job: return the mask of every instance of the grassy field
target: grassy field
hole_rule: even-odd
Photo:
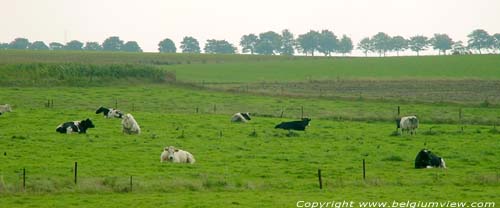
[[[0,69],[5,79],[0,90],[0,104],[11,103],[15,111],[0,115],[0,207],[163,207],[170,206],[193,207],[296,207],[297,201],[385,201],[480,201],[500,203],[498,192],[500,188],[500,145],[499,108],[493,104],[476,104],[483,101],[482,95],[494,96],[499,74],[497,68],[498,56],[374,58],[305,58],[246,56],[222,56],[107,53],[0,51]],[[122,135],[120,120],[104,118],[94,113],[99,105],[114,107],[133,114],[143,130],[141,135]],[[408,77],[423,84],[431,83],[431,87],[415,91],[423,95],[417,99],[391,97],[376,99],[392,83]],[[415,170],[413,166],[415,156],[424,146],[446,159],[448,169]],[[161,151],[167,144],[192,152],[197,161],[194,165],[159,163]],[[398,105],[402,115],[417,114],[421,122],[418,135],[393,136]],[[85,135],[62,135],[54,131],[61,122],[91,118],[97,126]],[[313,119],[306,132],[294,133],[273,129],[277,123],[302,117],[301,106],[305,116]],[[311,95],[309,89],[342,80],[343,84],[330,91],[331,96]],[[458,99],[456,103],[443,102],[424,94],[444,85],[441,90]],[[230,116],[237,111],[250,111],[254,116],[249,124],[229,123]],[[281,85],[272,85],[279,77],[281,84],[297,85],[306,91],[280,93]],[[74,79],[53,79],[54,70],[61,75],[77,74]],[[350,96],[348,91],[356,86],[363,88],[361,96]],[[421,69],[420,76],[413,77],[403,66]],[[332,66],[344,68],[342,78],[337,79],[337,72],[328,70]],[[73,181],[73,164],[78,161],[78,184]],[[318,188],[317,170],[322,169],[323,189]],[[22,189],[22,168],[26,168],[26,190]],[[101,70],[90,83],[89,69]],[[362,178],[362,159],[366,160],[366,180]],[[268,87],[268,91],[246,90],[255,86]],[[466,81],[477,89],[465,92],[468,86],[459,86]],[[168,73],[176,73],[175,82],[164,78]],[[430,70],[433,61],[444,71]],[[112,69],[117,66],[124,69],[116,75]],[[470,104],[459,98],[469,95]],[[183,62],[166,65],[175,58]],[[263,66],[278,67],[267,72]],[[462,109],[462,121],[458,119],[458,110]],[[379,73],[374,74],[368,69],[370,65]],[[53,107],[46,107],[47,101],[53,101]],[[478,66],[472,71],[465,66]],[[130,189],[130,175],[134,183]],[[307,73],[308,68],[318,68]],[[380,86],[377,91],[370,86]],[[455,68],[461,75],[452,72]]]

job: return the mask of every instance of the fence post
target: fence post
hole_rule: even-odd
[[[26,183],[26,171],[24,167],[23,169],[23,191],[25,191]]]
[[[219,134],[222,139],[223,134],[221,129],[219,133]]]
[[[318,177],[319,183],[319,187],[321,190],[323,186],[322,185],[321,169],[318,169]]]
[[[132,192],[133,184],[133,180],[131,175],[130,177],[130,192]]]
[[[400,106],[397,106],[397,114],[399,118],[400,116]]]
[[[302,105],[301,107],[301,119],[305,118],[304,117],[304,109]]]
[[[119,108],[118,107],[118,101],[119,100],[115,99],[115,109]]]
[[[365,159],[363,159],[363,180],[367,179],[366,178],[366,172]]]
[[[214,113],[216,113],[217,109],[216,105],[215,103],[213,109]]]
[[[462,116],[462,108],[459,108],[459,123],[461,132],[463,133],[463,129]]]
[[[74,183],[77,184],[77,176],[78,168],[77,163],[75,160],[74,167]]]
[[[197,106],[196,108],[196,113],[200,112],[199,111],[199,108]]]
[[[284,110],[282,110],[280,116],[280,118],[283,118]]]

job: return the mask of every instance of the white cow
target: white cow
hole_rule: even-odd
[[[12,110],[11,106],[8,104],[4,104],[6,105],[0,105],[0,115],[1,115],[6,112],[11,112]]]
[[[250,114],[247,112],[243,112],[245,113],[237,112],[239,113],[235,113],[231,118],[231,122],[240,122],[245,123],[249,121],[250,119],[251,121]]]
[[[401,117],[399,120],[398,118],[397,127],[401,129],[401,133],[404,133],[405,131],[413,135],[414,134],[416,134],[416,129],[418,128],[419,124],[418,118],[415,116],[408,116],[404,117]]]
[[[123,133],[130,134],[140,134],[141,130],[140,127],[134,118],[131,114],[127,114],[123,116],[122,121]]]
[[[167,146],[169,147],[165,147],[164,150],[161,155],[161,162],[167,161],[175,163],[188,163],[192,164],[196,162],[195,161],[194,156],[190,153],[186,151],[178,149],[172,146]]]

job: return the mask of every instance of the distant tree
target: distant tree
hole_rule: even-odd
[[[184,37],[180,47],[182,49],[182,53],[200,53],[200,49],[199,42],[194,38],[189,36],[185,36],[187,37]]]
[[[64,45],[60,43],[56,42],[51,42],[49,45],[50,49],[53,50],[62,50],[64,49]]]
[[[9,48],[9,44],[7,43],[0,43],[0,50],[4,50]]]
[[[49,47],[42,41],[36,41],[32,43],[29,47],[30,50],[49,50]]]
[[[269,55],[273,55],[281,52],[282,43],[282,39],[281,35],[277,33],[272,31],[268,31],[268,32],[261,33],[260,32],[258,41],[255,47],[255,52],[259,54]]]
[[[130,41],[126,42],[122,47],[121,50],[127,52],[142,52],[142,50],[136,41]]]
[[[419,56],[419,52],[425,50],[428,46],[428,38],[424,36],[418,35],[410,38],[408,44],[410,49],[413,51],[417,52],[417,56]]]
[[[322,30],[320,34],[319,33],[318,46],[317,50],[321,53],[322,53],[326,56],[331,56],[331,53],[335,52],[338,48],[339,40],[338,40],[336,35],[331,31],[327,30]]]
[[[390,43],[390,47],[389,48],[394,51],[396,51],[398,57],[400,52],[404,51],[408,49],[408,40],[401,36],[395,36],[391,38]]]
[[[158,49],[160,53],[176,53],[177,48],[176,48],[175,44],[171,39],[167,38],[158,43],[159,48],[160,49]]]
[[[68,42],[64,48],[66,50],[82,50],[82,48],[84,44],[81,42],[77,40],[73,40],[69,42]]]
[[[482,53],[481,49],[487,49],[492,47],[494,43],[494,41],[493,37],[489,35],[486,31],[481,29],[477,29],[472,32],[472,33],[468,35],[469,39],[468,42],[468,46],[469,48],[477,50],[480,54]]]
[[[343,54],[344,56],[347,53],[351,53],[353,49],[353,45],[352,40],[347,36],[345,35],[344,34],[340,40],[338,50],[337,50],[338,52]]]
[[[365,55],[366,57],[368,54],[368,52],[373,52],[375,50],[372,42],[369,37],[365,37],[358,43],[357,48],[357,49],[362,51]]]
[[[104,40],[103,44],[102,45],[104,51],[120,51],[123,46],[123,41],[117,36],[113,36]]]
[[[318,50],[319,48],[319,43],[321,34],[319,32],[312,30],[310,30],[310,31],[304,34],[300,35],[299,36],[297,40],[298,45],[298,50],[301,51],[307,56],[308,53],[314,56],[314,52]]]
[[[286,30],[283,30],[281,35],[282,41],[282,46],[280,51],[281,55],[294,55],[295,51],[294,47],[295,45],[295,41],[293,33],[291,33],[288,29],[284,29]]]
[[[444,55],[446,55],[446,51],[452,49],[453,44],[453,40],[446,34],[434,34],[434,37],[430,40],[430,44],[434,47],[432,48],[439,51],[439,54],[440,56],[442,51]]]
[[[242,52],[245,53],[249,52],[253,55],[255,51],[255,48],[258,42],[259,41],[257,36],[254,34],[249,34],[247,35],[243,35],[240,40],[240,45],[242,48]]]
[[[212,54],[232,54],[236,53],[236,47],[232,45],[232,44],[225,40],[221,40],[209,39],[211,40],[207,40],[207,42],[205,45],[204,49],[205,53]]]
[[[456,41],[458,42],[454,42],[454,44],[452,46],[452,54],[457,55],[465,54],[467,53],[467,49],[464,45],[462,41]]]
[[[500,33],[497,33],[492,36],[494,40],[493,48],[499,52],[500,54]]]
[[[86,42],[85,47],[82,49],[89,51],[100,51],[102,50],[102,46],[97,42]]]
[[[391,50],[391,37],[385,33],[381,32],[379,32],[371,38],[371,40],[373,44],[374,49],[378,52],[379,56],[386,55],[386,52]]]
[[[9,44],[9,48],[12,49],[27,49],[29,47],[30,43],[28,39],[24,38],[17,38]]]

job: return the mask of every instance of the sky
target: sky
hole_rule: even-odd
[[[423,35],[431,37],[435,33],[447,33],[452,39],[466,42],[468,34],[475,29],[484,29],[491,34],[500,32],[500,0],[494,0],[305,0],[209,0],[68,0],[0,0],[0,42],[10,42],[17,37],[24,37],[32,41],[41,40],[47,44],[51,42],[68,42],[72,40],[101,42],[109,36],[118,36],[125,41],[136,40],[144,51],[158,52],[158,42],[166,38],[172,39],[178,47],[184,36],[192,36],[198,39],[202,48],[207,39],[224,39],[237,46],[242,35],[250,33],[256,34],[272,30],[277,32],[288,29],[297,36],[311,30],[329,29],[339,36],[345,34],[352,38],[355,45],[362,38],[372,36],[378,32],[385,32],[392,36],[399,35],[407,38],[414,35]],[[355,50],[354,55],[362,53]],[[429,52],[437,54],[437,50]]]

